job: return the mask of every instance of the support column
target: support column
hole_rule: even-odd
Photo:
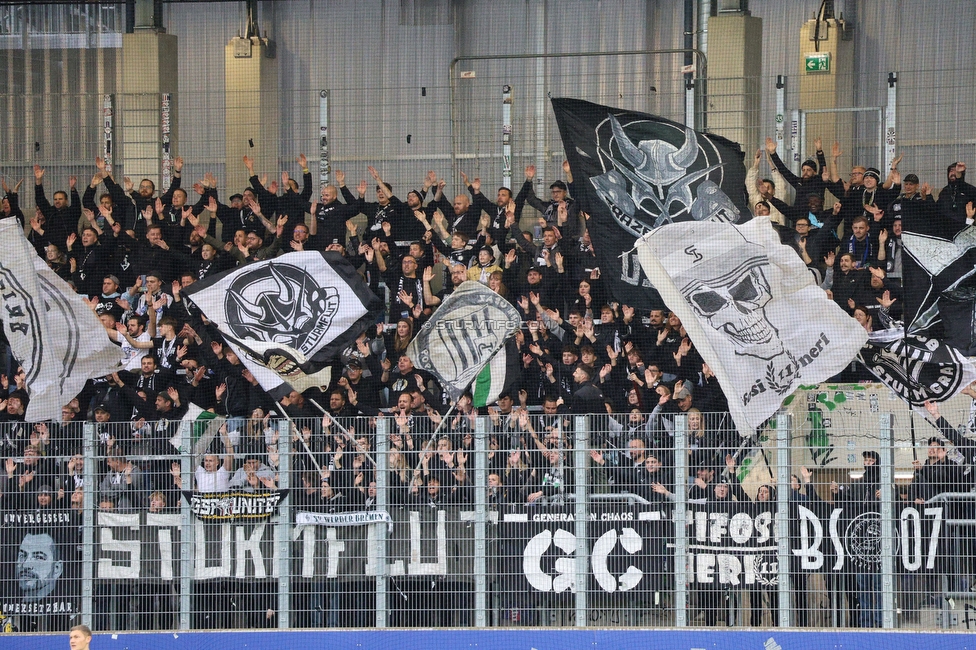
[[[763,135],[761,123],[762,19],[744,14],[711,16],[708,23],[708,45],[709,49],[707,109],[709,131],[741,144],[747,155],[761,145]]]
[[[790,627],[792,608],[792,577],[790,573],[790,529],[789,506],[790,494],[785,488],[791,481],[791,453],[790,445],[793,433],[793,419],[790,414],[781,413],[776,416],[777,453],[776,469],[777,485],[785,487],[777,491],[776,528],[778,579],[778,612],[774,613],[778,627]]]
[[[163,33],[157,28],[137,28],[134,33],[123,35],[122,95],[116,97],[117,103],[115,110],[121,124],[118,141],[121,145],[118,149],[120,156],[116,157],[115,165],[121,164],[125,175],[132,177],[135,184],[144,177],[153,181],[161,193],[167,188],[161,186],[170,175],[169,162],[174,156],[178,139],[176,113],[178,86],[178,40],[176,36]],[[121,183],[121,178],[117,170],[114,177]]]
[[[845,38],[847,27],[843,20],[829,19],[807,21],[800,30],[799,57],[799,108],[805,111],[853,107],[854,82],[853,73],[853,41]],[[814,139],[820,136],[827,153],[832,142],[839,141],[844,151],[851,151],[853,146],[853,114],[848,112],[840,113],[827,112],[807,114],[801,147],[801,160],[812,158],[815,152]]]
[[[279,155],[279,136],[278,73],[274,43],[257,36],[234,37],[225,48],[225,111],[226,185],[228,194],[239,192],[248,186],[247,172],[241,160],[246,155],[255,159],[255,173],[269,173],[269,182],[280,172]]]
[[[881,628],[892,629],[896,627],[895,610],[895,577],[896,538],[898,527],[898,517],[895,513],[896,502],[894,476],[894,416],[890,413],[886,413],[881,416],[879,424],[880,488],[881,564],[880,568],[881,616]]]
[[[591,420],[588,414],[574,417],[575,439],[573,453],[575,490],[574,510],[576,543],[575,559],[575,627],[584,627],[588,625],[588,614],[589,610],[588,591],[590,548],[587,529],[589,510],[589,468],[590,430]]]

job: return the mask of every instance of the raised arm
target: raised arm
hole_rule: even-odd
[[[393,196],[393,192],[388,188],[386,183],[382,179],[378,171],[373,167],[369,165],[368,170],[370,174],[376,182],[379,189],[386,197],[387,199],[391,199]]]
[[[788,169],[778,155],[776,142],[772,137],[767,137],[765,141],[765,148],[773,165],[790,185],[795,187],[801,179]]]

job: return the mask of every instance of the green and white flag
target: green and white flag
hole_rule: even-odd
[[[521,318],[516,308],[501,296],[478,282],[468,281],[461,284],[441,305],[430,320],[426,322],[408,348],[408,354],[416,367],[432,373],[454,402],[475,382],[476,404],[484,405],[495,401],[514,376],[512,362],[518,363],[517,354],[512,354],[506,343],[521,325]]]
[[[518,350],[513,338],[510,338],[478,375],[472,388],[473,402],[474,407],[483,407],[495,402],[499,397],[514,381],[518,376],[519,370],[518,366],[519,360]]]
[[[186,413],[181,421],[182,425],[169,442],[177,449],[183,451],[184,430],[189,429],[189,442],[195,454],[202,454],[216,435],[219,428],[226,420],[212,412],[204,409],[193,403],[189,403]]]

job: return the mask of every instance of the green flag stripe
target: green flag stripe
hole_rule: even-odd
[[[477,377],[475,382],[475,386],[473,394],[473,404],[477,407],[483,407],[488,403],[487,400],[491,391],[492,373],[491,365],[489,362],[482,370]]]

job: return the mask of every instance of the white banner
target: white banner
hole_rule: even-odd
[[[0,260],[0,316],[13,355],[25,370],[28,394],[30,399],[26,414],[28,421],[60,420],[62,407],[80,392],[88,379],[103,376],[119,368],[120,352],[107,336],[101,323],[81,296],[51,270],[28,242],[16,218],[0,219],[0,241],[4,242],[4,253]]]
[[[377,523],[392,523],[392,519],[389,513],[385,511],[363,511],[340,513],[322,513],[303,511],[298,511],[295,520],[297,525],[351,526],[356,526]]]
[[[665,225],[638,239],[637,248],[641,265],[669,308],[678,315],[692,342],[716,376],[727,397],[731,413],[741,434],[749,435],[779,408],[781,401],[801,384],[814,384],[827,379],[843,369],[855,357],[868,338],[864,329],[827,297],[794,250],[781,244],[767,217],[759,217],[741,225],[711,222],[688,222]]]

